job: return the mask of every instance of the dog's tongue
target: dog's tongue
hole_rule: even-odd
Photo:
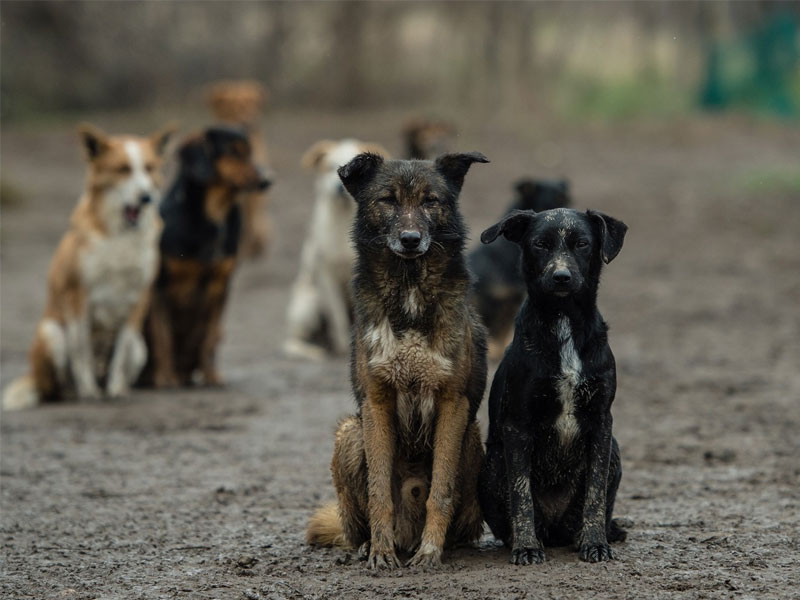
[[[136,224],[139,216],[140,211],[140,207],[136,206],[125,206],[125,216],[128,222],[132,224]]]

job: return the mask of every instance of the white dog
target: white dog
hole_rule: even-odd
[[[338,141],[324,140],[315,143],[303,156],[301,165],[317,171],[316,196],[308,235],[303,246],[299,271],[293,287],[291,300],[288,309],[288,336],[283,350],[291,356],[318,360],[330,353],[344,354],[348,351],[350,340],[351,310],[350,284],[355,256],[350,237],[350,233],[356,210],[355,203],[340,181],[337,169],[362,152],[373,152],[388,158],[388,153],[381,146],[352,139]]]

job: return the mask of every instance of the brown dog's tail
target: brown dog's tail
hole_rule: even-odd
[[[306,534],[306,543],[310,545],[346,547],[348,545],[345,538],[339,514],[338,504],[335,502],[331,502],[318,509],[312,516],[309,521]]]

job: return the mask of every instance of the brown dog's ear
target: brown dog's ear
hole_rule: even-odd
[[[358,144],[362,152],[376,154],[381,156],[385,159],[391,158],[391,154],[381,145],[377,143],[367,142],[363,142]]]
[[[98,127],[87,123],[82,123],[78,126],[77,130],[85,149],[87,157],[90,161],[95,159],[109,147],[108,135]]]
[[[485,244],[492,243],[501,233],[507,239],[515,243],[520,242],[530,222],[536,217],[536,213],[531,210],[513,210],[496,224],[484,231],[481,235],[481,242]]]
[[[208,184],[214,176],[215,172],[212,158],[210,145],[206,139],[205,135],[197,135],[188,139],[183,143],[178,152],[181,172],[190,180],[199,184],[204,185]]]
[[[471,165],[476,162],[481,163],[488,163],[489,161],[484,155],[478,152],[471,152],[469,153],[459,153],[445,154],[438,157],[435,161],[436,168],[451,184],[456,190],[459,193],[463,185],[464,178]]]
[[[158,156],[163,156],[167,146],[170,140],[176,131],[178,127],[177,123],[171,122],[161,129],[150,135],[148,139],[149,139],[155,151]]]
[[[384,160],[381,155],[370,153],[363,153],[358,155],[349,162],[338,169],[338,174],[344,186],[354,199],[358,200],[359,192],[371,181],[379,167],[383,164]]]
[[[618,254],[621,250],[626,232],[628,228],[623,222],[597,211],[587,210],[587,214],[596,225],[600,233],[601,254],[603,261],[607,264],[611,262]]]
[[[320,140],[311,146],[303,155],[301,159],[301,164],[304,168],[309,169],[320,170],[325,157],[332,148],[336,146],[336,142],[332,140]]]

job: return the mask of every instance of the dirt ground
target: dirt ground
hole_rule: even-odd
[[[445,553],[443,568],[427,572],[405,568],[386,574],[371,574],[352,552],[308,548],[303,542],[306,519],[315,507],[334,496],[328,466],[336,421],[353,410],[345,358],[317,364],[286,360],[280,353],[286,306],[311,205],[312,179],[298,165],[300,153],[316,139],[350,135],[381,142],[398,152],[402,114],[376,113],[353,115],[274,113],[267,124],[277,181],[273,193],[274,240],[268,258],[244,266],[236,276],[221,355],[225,389],[135,394],[125,401],[59,405],[2,415],[2,492],[0,594],[3,598],[217,598],[224,599],[313,598],[758,598],[798,597],[800,545],[800,192],[776,183],[775,173],[797,172],[800,130],[783,125],[730,119],[691,119],[683,122],[632,126],[563,126],[544,121],[465,120],[458,148],[483,151],[493,163],[474,166],[463,191],[463,209],[475,237],[504,210],[514,178],[524,175],[569,176],[579,207],[594,207],[626,221],[631,228],[621,255],[607,268],[599,298],[619,368],[614,430],[621,447],[624,473],[616,513],[631,522],[628,542],[616,546],[618,561],[584,565],[570,549],[551,549],[543,566],[514,567],[488,533],[477,547]],[[83,169],[71,122],[6,128],[2,136],[2,175],[22,196],[3,206],[2,223],[2,384],[24,372],[27,348],[44,303],[44,273],[82,184]],[[100,115],[94,120],[112,130],[155,128],[156,116]]]

